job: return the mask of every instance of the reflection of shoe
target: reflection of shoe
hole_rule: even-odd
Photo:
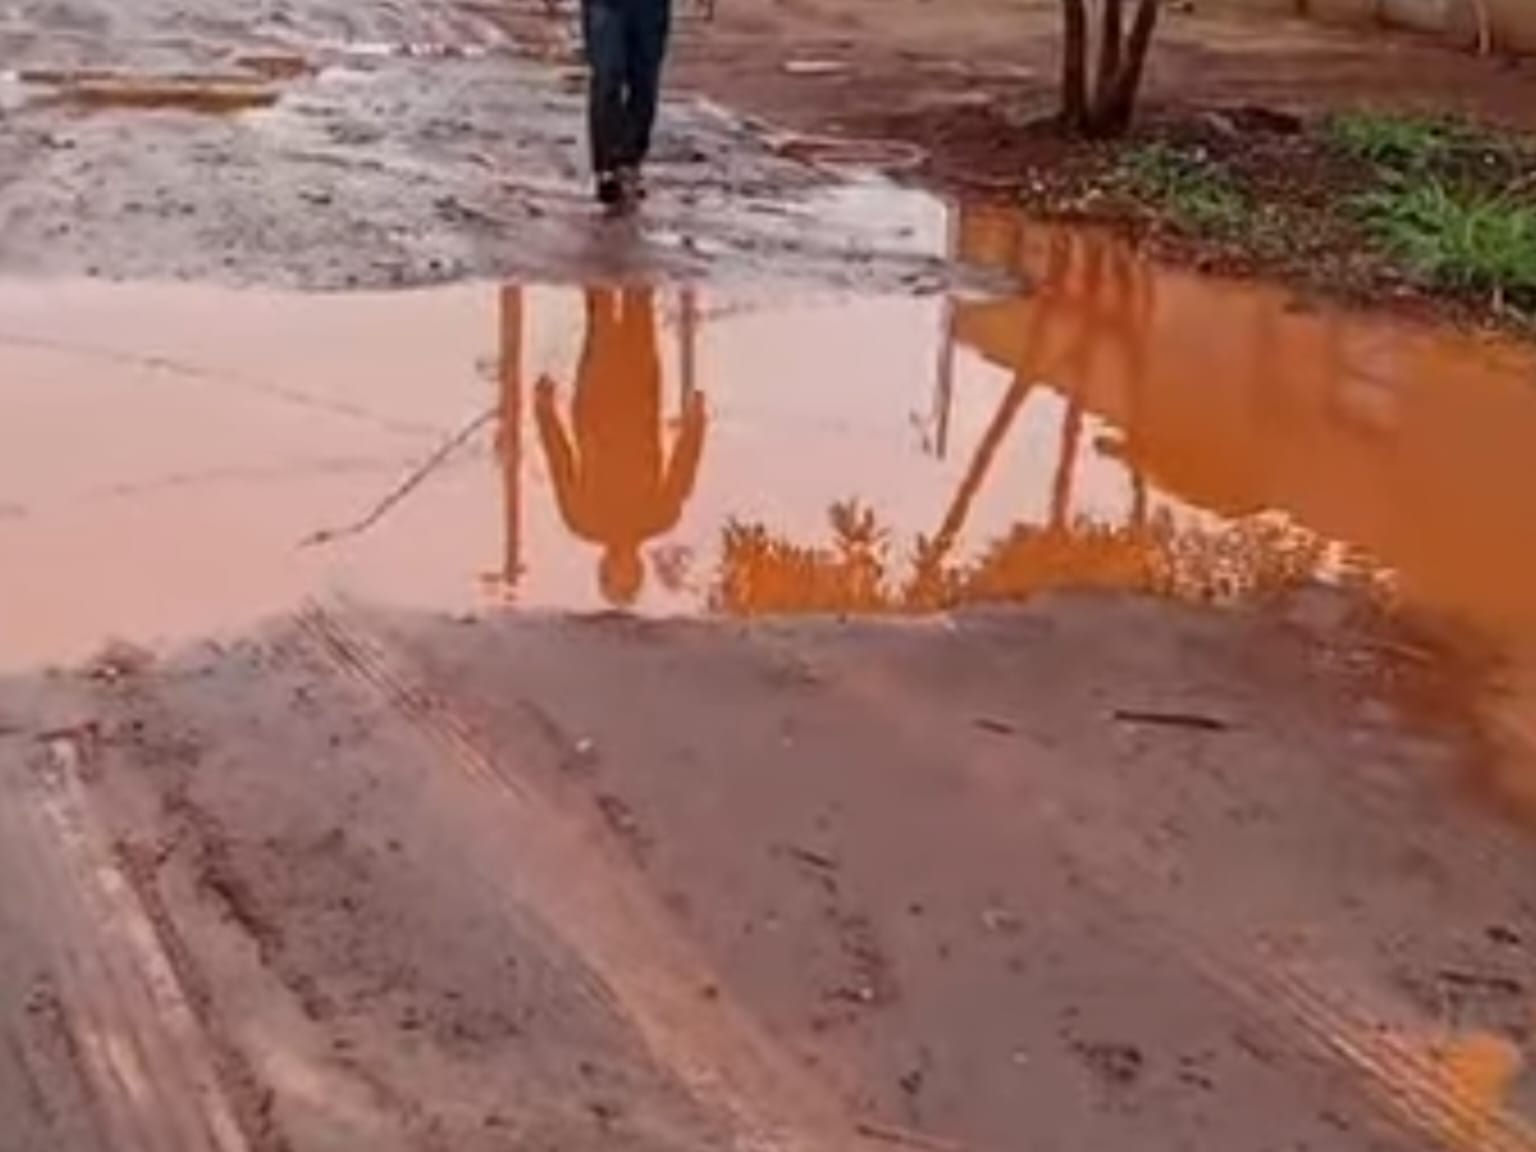
[[[618,175],[614,173],[600,173],[597,178],[596,185],[596,197],[601,204],[608,207],[617,207],[622,203],[625,193],[624,187]]]

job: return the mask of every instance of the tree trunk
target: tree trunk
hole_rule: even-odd
[[[1085,0],[1062,0],[1064,28],[1060,122],[1063,129],[1070,132],[1079,132],[1088,128],[1089,108],[1087,86],[1088,27]]]
[[[1110,91],[1121,68],[1123,34],[1123,0],[1102,0],[1103,6],[1102,12],[1096,82],[1094,88],[1094,99],[1096,103],[1104,99],[1106,93]]]
[[[1112,136],[1122,134],[1129,128],[1134,111],[1147,55],[1159,15],[1160,0],[1141,0],[1126,42],[1120,68],[1109,90],[1100,94],[1088,126],[1089,132],[1096,136]]]

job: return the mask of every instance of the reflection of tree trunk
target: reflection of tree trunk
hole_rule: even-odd
[[[1139,443],[1149,397],[1146,389],[1147,355],[1155,306],[1155,281],[1139,263],[1130,283],[1128,313],[1131,319],[1126,344],[1127,425],[1125,431],[1125,462],[1130,474],[1132,498],[1130,512],[1131,529],[1139,536],[1146,531],[1148,518],[1148,495],[1146,479],[1141,470]]]
[[[1003,401],[987,429],[928,553],[928,559],[936,567],[953,546],[997,453],[1030,391],[1031,380],[1021,374],[1016,374]]]
[[[500,338],[500,363],[499,368],[500,402],[498,444],[503,483],[504,549],[502,576],[507,592],[515,591],[522,573],[521,550],[521,502],[520,498],[522,433],[521,426],[522,399],[521,356],[522,305],[521,288],[505,285],[501,290],[499,304]]]
[[[1062,426],[1061,445],[1052,490],[1049,525],[1054,530],[1060,531],[1068,527],[1074,476],[1083,426],[1083,412],[1081,402],[1074,396],[1069,400]]]
[[[1146,480],[1132,458],[1128,464],[1132,495],[1129,520],[1132,531],[1139,536],[1146,530],[1148,515],[1148,497]]]
[[[1061,110],[1060,114],[1061,126],[1068,131],[1077,132],[1084,129],[1088,122],[1087,63],[1088,49],[1088,24],[1085,0],[1063,0],[1064,36],[1062,70]]]

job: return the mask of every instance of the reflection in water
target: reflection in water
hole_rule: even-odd
[[[647,287],[587,288],[585,340],[577,372],[571,412],[573,436],[568,434],[557,410],[555,381],[542,376],[535,390],[535,417],[561,519],[575,535],[602,548],[598,578],[605,600],[616,606],[628,606],[638,598],[644,578],[643,543],[668,533],[677,523],[694,485],[704,438],[706,419],[703,395],[694,389],[685,394],[676,442],[668,459],[662,422],[662,391],[653,290]]]
[[[1138,439],[1138,410],[1147,406],[1148,364],[1160,355],[1153,271],[1127,246],[1104,234],[1026,228],[1017,216],[976,214],[961,221],[962,256],[1024,272],[1040,286],[1030,298],[957,306],[945,348],[964,341],[1009,369],[1011,381],[989,420],[935,530],[901,545],[873,508],[856,501],[834,504],[830,512],[832,539],[824,544],[790,541],[761,523],[732,521],[722,530],[719,577],[710,597],[713,609],[736,614],[808,612],[924,612],[975,602],[1019,600],[1052,588],[1122,589],[1196,600],[1231,600],[1282,591],[1320,575],[1349,575],[1326,540],[1283,515],[1261,514],[1263,505],[1244,510],[1254,514],[1212,525],[1163,508],[1149,514],[1148,482]],[[954,556],[970,515],[1029,400],[1044,388],[1062,396],[1044,523],[1014,522],[963,560]],[[1098,438],[1091,448],[1099,463],[1124,469],[1131,496],[1118,522],[1072,511],[1089,399],[1108,381],[1117,393],[1117,432]],[[954,384],[942,373],[935,422],[945,444]],[[1256,335],[1257,363],[1272,369],[1272,334],[1263,323]],[[902,556],[909,558],[906,575],[895,575]]]
[[[964,232],[968,255],[999,260],[1002,248],[1040,278],[1038,298],[966,305],[957,319],[956,336],[993,362],[1023,369],[1118,431],[1117,455],[1148,485],[1231,522],[1272,510],[1394,572],[1406,601],[1489,625],[1536,626],[1536,527],[1523,508],[1523,462],[1536,431],[1532,364],[1526,354],[1450,334],[1330,312],[1301,313],[1284,291],[1260,284],[1234,285],[1156,269],[1111,236],[1087,232],[1039,232],[1010,215],[980,214]]]
[[[534,406],[563,532],[601,546],[600,585],[607,602],[666,612],[706,610],[730,615],[924,612],[1084,586],[1211,602],[1263,597],[1321,577],[1493,637],[1517,658],[1507,724],[1536,743],[1536,675],[1518,672],[1536,666],[1536,520],[1525,509],[1531,451],[1536,442],[1536,366],[1525,349],[1444,331],[1336,311],[1306,312],[1282,289],[1157,268],[1111,234],[1045,227],[1007,211],[961,210],[952,240],[964,260],[1019,272],[1035,289],[1022,297],[942,301],[889,298],[806,303],[729,287],[712,290],[702,325],[687,294],[665,315],[669,293],[588,290],[569,432],[559,421],[552,384],[542,384]],[[530,603],[572,604],[572,567],[566,543],[535,531],[535,560],[521,587]],[[663,378],[680,379],[681,427],[669,461],[662,425]],[[705,415],[690,382],[696,369],[712,379],[711,450],[698,479]],[[1536,788],[1523,773],[1497,790],[1536,815]],[[685,337],[669,362],[656,337],[671,322]],[[642,595],[645,547],[657,578]],[[563,300],[546,293],[561,332]]]
[[[1527,350],[1351,313],[1298,311],[1284,291],[1155,268],[1106,235],[1039,227],[1008,211],[958,211],[947,242],[969,261],[1022,271],[1039,289],[1019,298],[817,295],[746,283],[711,285],[702,299],[671,290],[464,286],[402,295],[329,298],[103,285],[0,285],[0,489],[21,515],[1,516],[7,661],[70,658],[105,630],[148,642],[233,627],[306,591],[333,585],[390,603],[457,608],[493,549],[498,591],[526,605],[583,611],[618,601],[645,612],[916,611],[1079,583],[1223,599],[1319,576],[1378,572],[1399,600],[1528,652],[1516,687],[1536,703],[1536,521],[1526,507],[1536,426],[1536,369]],[[293,545],[321,524],[348,523],[487,404],[478,365],[498,338],[498,484],[454,452],[365,531],[295,555]],[[57,453],[84,415],[116,430],[98,453]],[[708,452],[694,377],[709,381]],[[113,570],[111,589],[63,576]],[[1536,739],[1536,704],[1514,722]]]
[[[1305,313],[1280,289],[1159,269],[1111,234],[1044,227],[1008,211],[961,210],[952,241],[966,261],[1018,271],[1037,288],[1025,296],[985,300],[852,302],[788,309],[720,289],[695,333],[693,295],[684,292],[672,318],[684,333],[676,360],[682,418],[669,460],[662,426],[663,368],[657,333],[663,294],[644,288],[587,290],[569,431],[559,417],[553,383],[542,378],[533,406],[560,518],[570,534],[601,547],[600,586],[610,604],[639,604],[648,544],[660,587],[644,606],[737,614],[931,610],[1073,586],[1128,589],[1207,601],[1262,595],[1315,578],[1356,581],[1452,619],[1536,637],[1536,523],[1522,511],[1520,474],[1536,435],[1530,359],[1517,350],[1421,328],[1334,312]],[[702,454],[705,412],[691,381],[697,360],[718,384],[711,455],[689,524],[680,524]],[[890,416],[904,402],[921,445],[902,444]],[[903,398],[903,389],[926,374],[932,399]],[[531,599],[564,603],[570,592],[543,585]],[[504,362],[518,360],[518,333],[503,332]],[[518,404],[508,400],[503,423],[517,443]],[[507,541],[522,539],[509,510]]]
[[[509,600],[513,598],[523,571],[522,548],[522,359],[523,301],[521,288],[507,284],[499,292],[499,409],[495,447],[503,483],[503,555],[499,580],[501,594]]]
[[[878,524],[871,509],[855,503],[839,503],[830,511],[831,541],[818,545],[799,544],[771,534],[763,525],[732,522],[723,530],[719,576],[711,595],[712,610],[737,615],[792,613],[923,613],[971,604],[1021,601],[1050,590],[1083,589],[1131,591],[1190,601],[1223,603],[1258,598],[1295,588],[1317,577],[1330,550],[1326,542],[1281,518],[1258,517],[1215,529],[1179,525],[1169,512],[1161,509],[1143,524],[1109,525],[1086,518],[1043,526],[1019,523],[970,562],[949,562],[939,541],[919,536],[911,548],[912,561],[906,578],[896,578],[892,532]],[[1360,586],[1374,592],[1375,584],[1365,579]]]

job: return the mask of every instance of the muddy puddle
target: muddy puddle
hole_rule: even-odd
[[[954,212],[948,242],[967,261],[1027,273],[1039,289],[1016,299],[820,294],[738,286],[591,288],[474,285],[395,295],[309,296],[94,284],[13,284],[0,289],[0,662],[13,667],[83,658],[106,638],[167,643],[237,628],[327,591],[455,613],[518,606],[589,611],[621,607],[654,614],[905,613],[1021,598],[1055,586],[1127,588],[1196,599],[1237,599],[1317,579],[1349,583],[1536,651],[1536,521],[1524,509],[1536,434],[1536,366],[1525,352],[1498,343],[1299,305],[1280,290],[1155,269],[1108,235],[1048,230],[1006,213]]]

